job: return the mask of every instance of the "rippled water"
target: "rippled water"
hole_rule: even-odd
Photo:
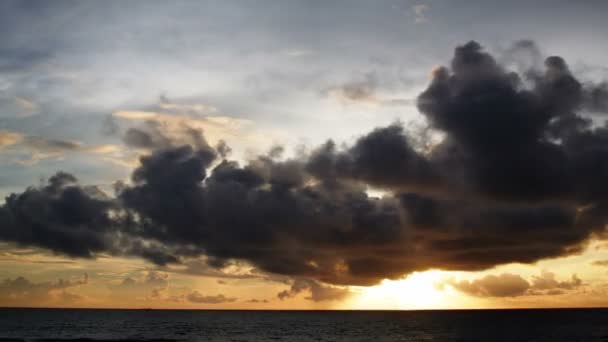
[[[347,311],[316,312],[296,311],[222,311],[102,310],[32,309],[0,309],[0,340],[94,340],[115,341],[119,340],[142,341],[160,340],[175,341],[608,341],[608,310],[486,310],[464,311],[369,311],[365,312]]]

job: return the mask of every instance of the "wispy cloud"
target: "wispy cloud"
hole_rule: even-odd
[[[228,297],[222,294],[214,295],[202,295],[199,291],[194,291],[190,293],[184,297],[190,302],[200,304],[215,304],[230,303],[234,302],[238,299],[234,297]]]
[[[414,14],[414,18],[416,23],[424,23],[428,22],[427,12],[431,9],[430,8],[428,4],[417,4],[412,6],[412,10]]]

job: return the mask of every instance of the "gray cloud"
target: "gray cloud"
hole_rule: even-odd
[[[596,260],[592,262],[592,265],[597,266],[608,266],[608,260]]]
[[[218,304],[235,302],[238,298],[231,297],[227,297],[222,294],[206,296],[202,295],[199,291],[193,291],[186,296],[186,299],[190,302],[195,303],[214,304]]]
[[[116,297],[141,300],[163,300],[168,298],[169,282],[169,274],[162,272],[151,270],[153,271],[147,271],[138,276],[128,276],[123,278],[121,282],[117,284],[109,285],[109,288]]]
[[[55,152],[72,151],[80,149],[82,147],[80,143],[72,141],[56,139],[45,139],[47,138],[29,136],[25,139],[24,143],[26,146],[35,150],[40,150],[44,151]]]
[[[255,299],[251,299],[246,302],[251,303],[265,303],[263,304],[269,303],[269,300],[265,299],[257,299],[253,298]]]
[[[378,76],[372,72],[370,72],[363,75],[358,79],[354,79],[339,86],[331,87],[324,91],[327,96],[345,104],[363,104],[385,106],[401,106],[414,104],[415,100],[396,97],[391,97],[391,95],[381,93],[380,85],[378,80]]]
[[[543,271],[540,276],[534,276],[532,280],[532,290],[554,290],[558,289],[565,290],[570,290],[574,289],[583,285],[582,280],[574,273],[569,281],[559,281],[555,279],[555,274],[547,271]]]
[[[456,289],[467,294],[482,297],[512,297],[524,295],[528,291],[530,284],[525,279],[518,275],[506,273],[497,276],[491,275],[472,281],[463,281],[451,283]]]
[[[67,303],[75,301],[83,297],[69,292],[68,289],[77,287],[88,284],[89,281],[87,273],[82,278],[66,279],[59,279],[54,281],[35,283],[21,276],[13,279],[9,278],[0,283],[0,304],[5,305],[9,305],[18,303],[30,305],[33,303],[45,303],[51,301],[58,301],[62,303]]]
[[[469,295],[480,297],[514,297],[528,295],[557,295],[562,294],[566,291],[571,291],[579,288],[584,285],[581,279],[574,274],[569,281],[559,281],[555,279],[555,273],[544,271],[538,276],[533,276],[531,283],[519,275],[507,273],[496,275],[487,275],[482,278],[471,281],[464,280],[459,282],[451,280],[447,283],[459,291]]]
[[[308,292],[310,295],[304,298],[315,302],[326,301],[341,300],[347,297],[350,293],[349,289],[320,284],[320,283],[310,279],[296,278],[293,282],[289,290],[285,290],[278,293],[277,297],[282,300],[293,297],[303,292]]]

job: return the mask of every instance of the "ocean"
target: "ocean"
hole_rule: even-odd
[[[608,341],[608,309],[509,310],[403,311],[216,311],[182,310],[107,310],[85,309],[0,309],[0,341],[75,341],[79,340],[98,341],[375,341]]]

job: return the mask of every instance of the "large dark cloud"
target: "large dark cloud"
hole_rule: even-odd
[[[80,186],[75,177],[67,173],[59,172],[48,180],[47,184],[29,188],[21,194],[12,194],[5,199],[5,203],[0,209],[0,238],[5,241],[13,242],[20,246],[33,246],[45,248],[73,257],[91,258],[100,253],[108,253],[113,255],[136,254],[159,264],[177,260],[163,252],[163,248],[154,243],[144,243],[129,230],[133,224],[126,218],[116,216],[122,209],[115,199],[110,198],[95,186]]]
[[[168,134],[160,123],[148,122],[144,127],[127,130],[124,141],[129,146],[147,151],[134,171],[129,184],[117,184],[115,198],[106,196],[94,188],[78,186],[72,176],[60,173],[44,186],[31,188],[20,194],[11,195],[0,209],[0,238],[23,245],[43,247],[72,256],[90,257],[100,253],[141,256],[157,264],[175,263],[205,255],[210,267],[221,268],[232,260],[244,261],[266,272],[302,279],[292,291],[314,290],[316,282],[371,285],[384,278],[395,278],[412,271],[429,269],[478,270],[509,262],[527,262],[579,252],[590,238],[604,234],[608,210],[608,129],[589,115],[602,113],[602,96],[589,91],[605,87],[578,80],[561,57],[547,57],[541,71],[534,68],[522,72],[510,71],[474,41],[456,48],[450,67],[437,68],[427,89],[418,96],[418,107],[429,123],[429,129],[444,138],[420,143],[420,137],[412,137],[398,124],[373,130],[348,147],[339,147],[331,140],[304,156],[283,160],[276,151],[257,157],[242,166],[227,159],[224,144],[217,150],[209,146],[200,132],[188,127]],[[369,186],[387,191],[382,198],[371,197],[367,192]],[[529,42],[518,48],[532,49]]]
[[[1,225],[0,236],[3,240],[16,242],[21,245],[45,247],[76,257],[91,257],[95,253],[107,251],[112,243],[106,234],[113,229],[107,210],[111,207],[111,201],[100,191],[94,187],[81,187],[76,185],[77,179],[68,173],[58,173],[49,179],[48,184],[38,188],[32,187],[20,194],[13,194],[7,197],[4,205],[0,211],[0,221]]]

